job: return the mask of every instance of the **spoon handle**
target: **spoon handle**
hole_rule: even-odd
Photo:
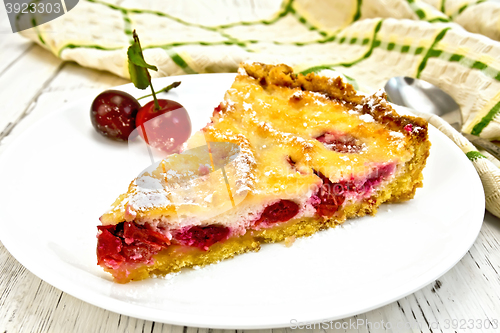
[[[462,133],[471,143],[478,147],[482,148],[492,155],[497,159],[500,160],[500,147],[494,144],[489,141],[476,136],[470,134]]]

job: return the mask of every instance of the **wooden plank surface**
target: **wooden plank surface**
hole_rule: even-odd
[[[500,220],[487,213],[480,235],[471,249],[460,262],[447,273],[428,286],[398,301],[378,309],[333,323],[325,330],[319,328],[301,330],[311,332],[495,332],[500,330],[480,328],[476,325],[474,329],[444,329],[447,320],[473,320],[477,321],[500,320]],[[0,41],[0,47],[9,51],[0,55],[0,132],[0,154],[17,136],[42,117],[56,110],[66,103],[87,94],[94,95],[109,87],[122,84],[127,81],[110,74],[83,68],[73,63],[63,63],[38,46],[28,43],[17,35],[13,35]],[[42,281],[24,268],[0,245],[0,332],[129,332],[204,333],[235,332],[174,326],[136,319],[107,311],[88,304],[64,293]],[[270,330],[261,330],[261,332],[288,333],[295,331],[289,328]],[[365,324],[353,327],[352,322]],[[347,328],[334,329],[343,326]]]

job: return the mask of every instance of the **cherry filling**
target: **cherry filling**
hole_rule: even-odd
[[[338,133],[328,132],[316,138],[320,142],[327,148],[340,153],[359,153],[363,148],[363,144],[357,139],[353,136],[349,134],[343,133]]]
[[[116,225],[98,226],[98,230],[102,231],[98,235],[97,255],[98,259],[98,265],[116,269],[124,262],[131,263],[149,263],[154,255],[166,248],[171,244],[167,236],[159,232],[153,230],[147,225],[139,225],[133,222],[123,222]],[[204,227],[195,226],[182,231],[176,234],[173,241],[177,244],[195,247],[207,251],[211,245],[228,238],[231,229],[226,227],[214,225]]]
[[[368,191],[369,191],[386,179],[392,174],[393,174],[396,168],[395,164],[387,164],[380,167],[370,174],[367,178],[363,185],[363,190]]]
[[[317,212],[320,216],[331,217],[339,210],[340,206],[344,203],[345,199],[344,191],[346,186],[348,188],[347,184],[333,183],[326,177],[320,172],[315,173],[322,179],[323,183],[319,190],[317,194],[318,199],[315,203],[315,207]]]
[[[293,160],[292,159],[290,156],[287,156],[286,159],[287,161],[293,169],[296,169],[295,164],[296,166],[296,162]]]
[[[164,235],[151,229],[145,225],[138,225],[132,222],[123,222],[117,225],[97,226],[101,232],[98,236],[97,255],[99,264],[115,269],[124,262],[146,262],[150,261],[153,255],[157,253],[162,249],[167,247],[170,243],[169,239]]]
[[[208,226],[195,226],[180,232],[175,235],[175,240],[183,245],[189,246],[193,246],[206,251],[208,250],[210,246],[220,241],[227,239],[230,233],[230,229],[226,227],[214,225]]]
[[[279,222],[284,222],[289,220],[297,214],[299,210],[299,206],[295,202],[288,200],[280,200],[280,201],[265,208],[260,218],[256,221],[255,225],[263,223],[267,223],[267,224]]]
[[[412,132],[413,130],[413,126],[412,124],[408,124],[404,126],[404,130],[406,130],[408,132]]]
[[[343,180],[336,183],[332,183],[329,178],[325,176],[320,172],[314,171],[321,179],[323,183],[316,195],[316,199],[311,201],[320,216],[331,217],[336,213],[344,202],[347,194],[358,194],[362,196],[371,195],[373,189],[395,172],[395,164],[388,164],[380,167],[366,177],[365,182],[355,182],[353,178],[351,181]]]
[[[220,112],[221,114],[222,108],[220,104],[219,105],[215,107],[212,115],[214,117],[218,115]]]
[[[123,222],[116,225],[98,226],[99,232],[97,249],[98,265],[118,270],[123,263],[152,263],[152,256],[171,245],[170,239],[164,234],[154,230],[148,224],[140,225],[133,222]],[[325,217],[331,217],[338,211],[344,202],[347,194],[358,194],[366,198],[370,196],[374,188],[394,173],[395,164],[387,164],[379,167],[362,182],[352,180],[333,183],[320,172],[314,171],[322,181],[322,185],[316,194],[312,196],[310,202],[316,210],[318,215]],[[174,234],[172,242],[176,244],[193,247],[206,251],[215,243],[226,240],[229,236],[230,228],[218,225],[210,225],[208,226],[195,226],[181,230]],[[263,224],[268,226],[274,223],[288,221],[297,215],[299,211],[299,205],[291,200],[281,200],[271,205],[266,207],[255,225]],[[290,158],[290,165],[294,164]],[[127,272],[126,265],[123,269]]]
[[[98,260],[98,265],[111,267],[115,268],[125,261],[125,257],[121,254],[122,246],[122,240],[119,238],[114,236],[110,231],[106,229],[101,229],[104,227],[97,227],[101,232],[98,236],[97,256]]]
[[[289,164],[290,166],[293,171],[293,172],[297,172],[298,170],[296,166],[296,162],[289,156],[288,157],[287,155],[286,160]]]

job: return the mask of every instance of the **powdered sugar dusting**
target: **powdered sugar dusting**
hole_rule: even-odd
[[[388,134],[392,137],[398,139],[404,139],[404,137],[405,137],[403,133],[394,131],[392,131]]]
[[[248,146],[240,146],[241,150],[237,158],[234,160],[237,172],[237,177],[236,183],[237,187],[236,192],[237,195],[242,193],[246,191],[250,191],[254,188],[255,182],[255,174],[251,171],[255,168],[256,162],[254,156],[252,152]]]
[[[364,115],[360,115],[359,118],[365,122],[375,122],[375,121],[372,115],[368,114],[362,114]]]
[[[146,175],[143,176],[138,178],[134,181],[134,182],[137,187],[142,191],[146,193],[148,192],[155,191],[163,189],[163,186],[160,180],[157,179]],[[170,170],[168,171],[172,171],[174,170]]]
[[[131,197],[129,201],[130,205],[135,209],[141,209],[159,207],[163,207],[171,203],[167,196],[167,193],[162,184],[160,180],[146,175],[139,177],[134,181],[135,190]]]
[[[366,96],[364,100],[364,102],[368,107],[372,109],[375,108],[380,105],[381,106],[386,106],[387,102],[385,98],[385,91],[384,89],[380,89],[374,94],[370,96]]]
[[[208,195],[204,198],[205,203],[206,202],[210,202],[208,203],[212,202],[213,194],[210,194]]]
[[[238,73],[239,75],[248,76],[247,72],[246,71],[243,67],[240,66],[238,69]]]

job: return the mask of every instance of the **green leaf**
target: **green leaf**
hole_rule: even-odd
[[[128,67],[131,80],[137,88],[142,89],[146,89],[149,85],[149,73],[147,69],[142,67],[137,66],[131,62],[129,62]]]
[[[134,40],[128,49],[127,53],[128,57],[128,66],[130,77],[135,86],[140,89],[146,89],[150,84],[151,79],[149,74],[148,69],[151,69],[157,71],[157,67],[146,63],[143,56],[142,50],[138,36],[134,29],[133,36]]]
[[[147,68],[156,71],[158,70],[156,66],[150,65],[145,62],[142,51],[142,50],[137,38],[136,40],[134,36],[134,41],[132,45],[128,48],[128,52],[127,52],[129,63],[131,62],[135,65],[143,68]]]

